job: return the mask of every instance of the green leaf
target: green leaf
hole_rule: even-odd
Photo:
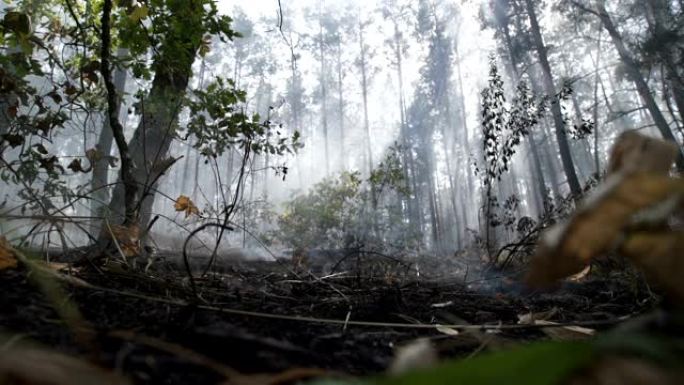
[[[11,11],[6,13],[3,19],[3,23],[4,27],[15,32],[20,35],[26,35],[30,34],[31,30],[31,25],[29,16],[27,14],[14,11]]]
[[[137,22],[147,17],[149,13],[149,9],[146,5],[142,5],[138,7],[137,7],[133,10],[129,16],[129,17],[133,22]]]
[[[358,385],[362,384],[389,385],[450,385],[454,384],[479,385],[522,384],[529,385],[553,385],[563,383],[576,370],[592,362],[595,355],[595,351],[592,345],[586,342],[574,342],[570,343],[554,342],[542,342],[515,349],[487,354],[468,360],[460,360],[445,362],[435,367],[416,371],[399,376],[377,378],[364,381],[323,380],[312,383],[316,385]]]

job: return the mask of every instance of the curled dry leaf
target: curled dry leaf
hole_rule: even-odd
[[[190,215],[194,214],[199,216],[199,210],[188,196],[180,195],[176,200],[174,205],[174,209],[178,212],[184,211],[186,219]]]
[[[17,268],[17,260],[9,244],[4,236],[0,236],[0,271],[11,268]]]

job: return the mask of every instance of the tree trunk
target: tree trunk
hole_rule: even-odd
[[[177,119],[192,70],[192,66],[201,38],[190,34],[168,34],[153,64],[155,74],[149,94],[141,103],[142,113],[141,120],[130,142],[129,148],[132,160],[136,166],[132,176],[140,192],[138,196],[142,202],[138,203],[140,214],[139,224],[145,228],[150,218],[158,179],[165,170],[163,166],[167,160],[167,154],[176,130]],[[121,209],[124,205],[124,186],[120,183],[115,187],[112,199],[109,205],[111,211],[115,216],[112,220],[119,222],[121,215]],[[203,12],[198,6],[197,1],[188,1],[177,5],[171,12],[174,17],[180,20],[191,19],[187,17],[187,12]],[[187,29],[201,33],[201,26]]]
[[[103,210],[110,198],[110,192],[111,188],[107,186],[109,177],[109,162],[103,159],[93,165],[91,185],[92,192],[91,211],[94,216],[105,216]],[[99,153],[105,156],[110,156],[114,137],[109,119],[105,117],[96,148]],[[120,97],[116,100],[115,113],[119,120],[122,99],[125,91],[127,76],[126,69],[120,66],[115,69],[113,78],[115,91]],[[116,55],[119,59],[128,56],[128,50],[123,48],[119,48]],[[93,234],[99,234],[100,230],[99,221],[94,221],[91,230]]]
[[[320,59],[320,75],[321,99],[321,116],[324,140],[325,162],[325,173],[327,177],[330,173],[330,160],[329,143],[328,132],[327,109],[327,95],[326,74],[325,57],[323,29],[322,0],[319,4],[319,39],[318,44]]]
[[[684,122],[684,80],[679,72],[682,69],[676,64],[676,60],[673,56],[674,49],[668,44],[660,44],[658,47],[658,55],[663,65],[665,74],[668,81],[673,99],[680,115],[680,119]],[[671,29],[666,25],[669,20],[677,20],[677,16],[673,14],[671,7],[667,0],[651,0],[643,2],[646,11],[647,19],[652,35],[657,38],[667,33]]]
[[[555,132],[563,167],[571,192],[575,200],[579,198],[582,192],[581,187],[574,166],[567,137],[565,132],[560,103],[556,102],[551,104],[551,109],[555,127]],[[538,55],[542,73],[543,85],[546,93],[550,98],[557,94],[547,54],[547,49],[544,44],[536,14],[532,0],[525,0],[528,15],[529,15],[532,38]]]
[[[635,83],[638,92],[642,100],[646,106],[654,122],[664,139],[677,143],[673,133],[655,100],[645,80],[641,74],[638,65],[627,49],[620,34],[614,24],[607,11],[603,0],[597,0],[596,2],[598,13],[604,27],[608,32],[631,79]],[[680,152],[676,162],[679,170],[684,172],[684,156],[680,148]]]
[[[336,48],[337,64],[338,107],[340,138],[340,166],[344,171],[346,168],[345,133],[345,114],[343,90],[342,69],[342,61],[341,57],[342,53],[341,42],[341,36],[337,42]]]

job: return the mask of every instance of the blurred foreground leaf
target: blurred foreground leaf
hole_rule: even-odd
[[[546,385],[559,384],[575,371],[591,362],[594,356],[594,350],[591,344],[580,342],[565,343],[551,342],[544,342],[522,347],[512,350],[496,352],[476,357],[472,359],[444,362],[432,368],[413,371],[403,375],[363,380],[321,380],[313,383],[317,385],[458,385],[494,385],[509,384]]]
[[[80,359],[44,349],[36,348],[18,347],[3,349],[0,355],[0,384],[52,385],[118,385],[131,384],[127,379],[113,372],[100,368]]]

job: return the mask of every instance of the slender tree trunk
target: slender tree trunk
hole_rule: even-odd
[[[680,115],[680,119],[684,122],[684,80],[680,74],[681,68],[676,63],[676,59],[672,56],[675,51],[669,44],[662,44],[658,46],[658,55],[663,65],[665,74],[670,87],[671,93]],[[656,38],[665,34],[671,29],[665,24],[678,18],[673,13],[668,0],[651,0],[643,2],[647,20],[653,36]]]
[[[340,165],[343,170],[346,169],[346,161],[345,138],[345,114],[343,90],[342,61],[341,37],[337,40],[336,51],[337,59],[338,105],[340,137]]]
[[[324,43],[322,6],[323,8],[322,0],[319,3],[319,39],[318,44],[320,60],[320,73],[321,101],[321,116],[324,140],[325,162],[325,172],[326,176],[330,174],[330,157],[328,132],[327,109],[327,92],[326,77],[325,54]]]
[[[94,216],[104,216],[103,210],[110,198],[110,192],[111,188],[107,187],[109,174],[109,162],[103,159],[93,165],[91,185],[92,192],[91,211]],[[104,120],[96,148],[102,155],[107,156],[111,155],[112,146],[114,137],[110,124],[110,120],[107,116]],[[117,98],[114,112],[119,120],[122,100],[124,94],[127,77],[126,70],[122,67],[117,67],[114,73],[114,87],[116,92],[120,97]],[[128,56],[128,50],[123,48],[119,48],[116,55],[119,59]],[[92,234],[99,234],[100,230],[99,221],[93,221]]]
[[[458,101],[459,105],[458,107],[460,124],[463,133],[462,137],[463,157],[461,163],[465,165],[464,169],[466,192],[461,200],[465,200],[470,207],[474,201],[474,187],[475,183],[473,179],[473,173],[469,159],[470,141],[469,128],[467,120],[467,111],[464,96],[464,91],[460,52],[457,44],[454,49],[455,66],[459,93]],[[464,222],[462,225],[464,238],[469,224],[468,216],[467,212],[463,212]],[[455,144],[457,135],[455,135],[454,145]]]
[[[575,199],[579,198],[582,192],[581,187],[574,166],[567,137],[565,132],[560,103],[551,103],[551,109],[555,127],[555,131],[563,167],[572,194]],[[525,0],[528,14],[529,15],[532,38],[539,58],[540,65],[542,69],[542,75],[543,85],[547,94],[552,97],[557,94],[547,54],[547,49],[544,44],[536,14],[532,0]]]
[[[538,149],[534,139],[534,133],[532,130],[525,141],[532,153],[533,157],[532,162],[528,161],[529,173],[536,183],[532,184],[536,187],[534,192],[538,202],[543,202],[546,198],[546,184],[543,173]],[[512,40],[510,33],[510,29],[508,23],[501,26],[503,32],[504,42],[510,58],[510,77],[515,82],[521,81],[521,77],[518,63],[516,58]],[[541,204],[539,212],[540,214],[544,212],[543,204]],[[519,22],[519,18],[515,19]]]
[[[396,72],[398,84],[400,120],[400,138],[402,149],[401,148],[402,170],[404,179],[408,187],[411,183],[411,175],[409,175],[410,163],[409,157],[411,157],[409,145],[407,138],[406,119],[406,108],[404,98],[403,75],[403,60],[401,34],[397,21],[393,18],[394,34],[394,44],[393,46],[396,63]],[[402,206],[405,206],[404,214],[409,223],[414,224],[412,215],[414,211],[413,206],[413,201],[409,195],[405,200],[405,204]]]
[[[365,136],[366,157],[367,167],[367,175],[370,176],[373,170],[372,138],[369,120],[368,107],[368,88],[366,47],[364,37],[364,27],[359,20],[359,35],[360,57],[361,82],[363,105],[363,117]],[[377,210],[377,194],[374,184],[371,187],[371,194],[372,204],[374,212]]]
[[[594,65],[595,74],[593,96],[593,108],[592,115],[594,126],[593,138],[594,142],[594,161],[595,173],[597,177],[600,175],[601,169],[599,154],[599,120],[598,107],[599,103],[598,96],[598,89],[600,81],[600,76],[601,46],[603,32],[602,28],[598,34],[598,39],[596,53],[596,57]]]
[[[111,20],[112,0],[105,0],[103,4],[101,23],[101,58],[100,69],[107,93],[107,114],[110,127],[118,148],[121,161],[121,182],[118,186],[120,199],[116,208],[124,208],[122,223],[125,227],[137,224],[139,220],[139,211],[136,206],[139,189],[135,180],[135,174],[138,170],[131,158],[131,152],[125,140],[124,130],[118,118],[120,102],[120,97],[117,93],[116,88],[111,78],[110,58],[111,40]]]

